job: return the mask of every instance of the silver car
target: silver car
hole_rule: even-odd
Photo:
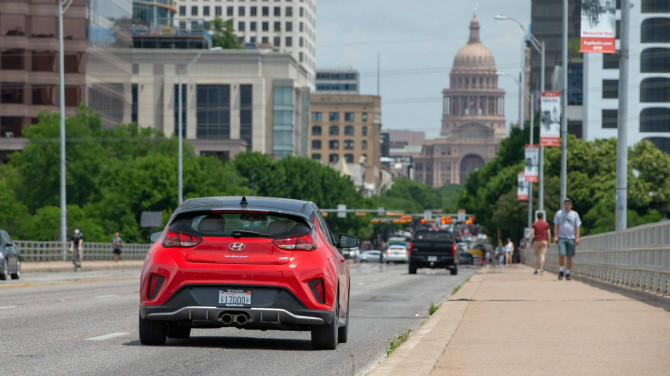
[[[384,255],[380,250],[370,250],[362,252],[357,258],[356,256],[355,262],[360,263],[378,263],[382,262],[382,259]]]
[[[385,253],[385,263],[404,263],[408,262],[409,255],[406,247],[399,245],[392,245],[388,247]]]

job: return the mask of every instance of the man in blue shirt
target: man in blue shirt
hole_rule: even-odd
[[[558,279],[562,281],[564,274],[564,263],[566,255],[567,257],[567,268],[565,271],[565,276],[566,280],[571,280],[571,276],[572,258],[575,254],[575,247],[579,245],[581,220],[578,213],[572,210],[572,201],[569,197],[564,200],[564,209],[556,212],[554,219],[554,241],[558,244],[559,256],[559,270]]]

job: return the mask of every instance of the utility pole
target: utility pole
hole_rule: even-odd
[[[562,208],[562,202],[567,196],[567,118],[568,70],[568,0],[563,0],[563,16],[562,53],[562,73],[561,108],[561,158],[560,181],[560,201],[557,207]]]
[[[525,89],[525,40],[523,37],[521,40],[521,64],[519,82],[520,91],[519,96],[519,129],[522,130],[524,129],[524,103],[525,97],[524,93]]]
[[[66,200],[66,175],[65,140],[66,136],[65,127],[65,114],[64,61],[63,18],[64,14],[72,3],[72,0],[59,0],[58,5],[59,19],[58,17],[59,37],[59,94],[60,116],[60,240],[63,244],[63,260],[66,260],[67,255],[65,245],[67,237],[67,223]]]
[[[629,48],[630,26],[630,0],[621,0],[621,24],[620,47],[619,87],[618,96],[618,119],[617,142],[616,179],[615,224],[615,231],[625,230],[627,227],[627,139],[628,117],[628,89],[629,67]]]
[[[529,181],[529,189],[528,212],[528,228],[532,227],[533,219],[533,183]],[[534,122],[534,117],[531,113],[530,120],[530,130],[529,145],[533,145],[533,138],[534,128],[533,130]],[[529,94],[529,99],[531,106],[534,101],[534,93],[531,91]]]

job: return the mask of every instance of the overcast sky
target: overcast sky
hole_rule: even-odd
[[[480,23],[481,42],[493,52],[498,70],[517,76],[521,65],[521,50],[522,30],[513,21],[496,21],[493,16],[500,14],[513,16],[527,26],[530,22],[530,0],[317,0],[317,68],[335,68],[352,67],[361,73],[361,94],[377,94],[377,52],[381,57],[381,88],[383,129],[409,129],[426,132],[428,139],[439,135],[442,116],[442,90],[449,87],[449,75],[456,52],[467,43],[473,10],[478,2],[477,17]],[[505,114],[508,122],[518,122],[518,89],[512,78],[500,77],[499,84],[506,91]]]

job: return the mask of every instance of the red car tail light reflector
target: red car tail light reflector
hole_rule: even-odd
[[[156,274],[152,274],[149,279],[147,298],[151,300],[155,298],[163,283],[164,279],[163,277]]]
[[[169,231],[165,237],[162,243],[163,247],[192,247],[202,242],[203,239],[199,237],[187,234]]]
[[[301,250],[310,251],[316,249],[316,244],[313,237],[313,235],[311,232],[307,234],[300,236],[286,238],[274,239],[271,243],[279,248],[285,250]]]
[[[325,293],[323,281],[321,278],[310,281],[308,284],[316,300],[320,303],[324,303],[325,301]]]
[[[410,254],[413,253],[413,245],[411,241],[409,244],[409,252]]]
[[[452,255],[455,255],[456,253],[456,243],[452,243],[451,251]]]

